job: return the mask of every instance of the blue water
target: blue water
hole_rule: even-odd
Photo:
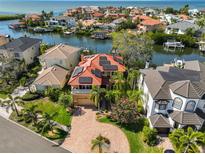
[[[91,49],[92,50],[96,50],[100,53],[109,53],[112,49],[112,40],[97,40],[91,39],[88,37],[78,37],[74,35],[67,36],[63,35],[49,33],[47,34],[36,34],[28,33],[22,30],[18,31],[13,30],[8,28],[8,25],[16,22],[18,21],[13,20],[11,21],[0,21],[0,34],[5,34],[9,35],[14,38],[17,38],[22,36],[25,35],[36,38],[39,38],[43,40],[43,42],[50,44],[66,43],[74,46]],[[187,48],[182,52],[180,52],[177,54],[164,51],[162,47],[160,46],[155,46],[153,52],[152,63],[159,65],[161,65],[165,63],[169,63],[175,59],[175,58],[187,60],[198,60],[204,62],[205,62],[205,58],[203,54],[196,49],[187,49]]]
[[[131,0],[133,1],[127,0],[123,1],[111,0],[112,1],[105,0],[103,1],[95,0],[90,1],[84,0],[36,0],[0,0],[0,13],[22,13],[41,12],[42,10],[49,11],[54,11],[55,13],[59,13],[64,11],[68,8],[72,8],[82,6],[117,6],[121,6],[125,7],[129,6],[148,7],[155,7],[159,8],[172,7],[178,9],[186,4],[189,4],[191,8],[196,8],[200,9],[205,8],[205,0]]]

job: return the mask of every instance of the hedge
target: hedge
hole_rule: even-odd
[[[36,93],[27,92],[22,98],[22,100],[27,101],[35,100],[36,99],[40,98],[40,95]]]

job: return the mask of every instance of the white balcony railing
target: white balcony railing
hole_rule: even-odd
[[[74,94],[89,94],[91,91],[91,89],[72,89],[71,93]]]

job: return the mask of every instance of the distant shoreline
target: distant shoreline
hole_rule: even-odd
[[[58,14],[64,11],[69,8],[73,8],[83,6],[92,6],[96,5],[102,7],[108,6],[121,7],[119,6],[126,7],[132,6],[135,7],[142,7],[159,8],[174,7],[172,8],[178,9],[183,6],[187,4],[189,4],[191,9],[195,8],[198,9],[204,9],[205,7],[205,2],[202,0],[181,0],[183,1],[175,0],[174,1],[168,0],[159,0],[155,1],[151,0],[141,0],[136,1],[132,0],[126,1],[118,1],[114,0],[108,1],[109,0],[104,1],[92,0],[84,1],[86,0],[75,0],[77,1],[71,0],[8,0],[0,0],[0,14],[14,14],[19,13],[17,14],[26,13],[38,13],[42,11],[42,10],[49,11],[54,11],[54,13]]]

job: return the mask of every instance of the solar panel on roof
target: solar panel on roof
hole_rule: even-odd
[[[117,62],[121,64],[123,64],[123,60],[119,58],[118,58],[115,56],[113,56],[113,59]]]
[[[92,73],[97,77],[101,78],[102,76],[101,71],[98,69],[94,69],[96,70],[91,70]]]
[[[99,59],[102,60],[107,60],[107,57],[105,56],[100,56]]]
[[[100,60],[99,63],[100,66],[106,65],[110,65],[112,63],[110,61],[106,60]]]
[[[118,66],[116,65],[104,65],[103,68],[105,70],[115,71],[118,70]]]
[[[72,77],[76,76],[80,73],[82,72],[84,67],[76,67],[72,75]]]
[[[79,77],[79,83],[82,84],[92,84],[93,79],[90,77]]]

